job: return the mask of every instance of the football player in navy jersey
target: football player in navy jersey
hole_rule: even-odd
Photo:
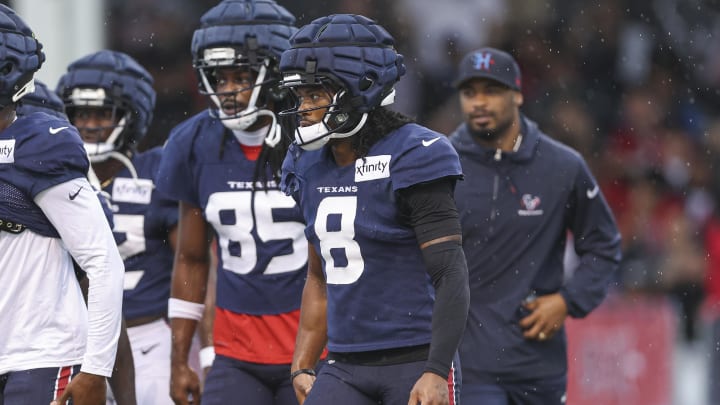
[[[199,395],[198,376],[187,366],[190,341],[202,314],[209,264],[208,240],[217,239],[217,274],[216,305],[213,334],[215,358],[205,382],[201,400],[204,405],[236,403],[285,405],[297,403],[288,375],[299,319],[299,308],[307,261],[307,247],[301,213],[293,199],[283,194],[278,187],[281,166],[290,138],[283,135],[275,111],[288,106],[287,92],[278,88],[279,74],[277,67],[280,53],[289,46],[288,38],[296,31],[294,16],[272,0],[225,0],[202,15],[201,26],[194,33],[191,49],[201,93],[209,96],[210,108],[181,123],[173,129],[166,144],[160,171],[158,189],[180,201],[178,248],[175,261],[170,306],[173,337],[171,395],[177,404],[188,404],[189,395],[196,403]]]
[[[127,54],[104,50],[83,57],[71,63],[58,83],[57,92],[63,98],[70,121],[78,128],[103,193],[107,196],[113,209],[114,235],[125,265],[123,312],[127,324],[135,368],[135,391],[138,404],[172,404],[167,391],[170,375],[170,330],[165,319],[169,294],[173,255],[172,245],[177,219],[177,203],[161,198],[154,189],[154,180],[160,160],[161,147],[138,154],[134,147],[145,134],[152,118],[156,94],[152,87],[153,81],[149,73]]]
[[[108,380],[112,390],[115,394],[115,399],[118,405],[136,405],[135,391],[134,364],[126,327],[124,321],[122,322],[113,374]],[[25,95],[17,106],[16,111],[18,117],[38,112],[43,112],[67,120],[63,101],[42,82],[36,79],[34,83],[34,91]],[[111,228],[113,227],[112,211],[108,199],[99,191],[100,185],[90,166],[88,173],[88,179],[100,201],[107,220]],[[84,296],[87,301],[88,281],[85,273],[76,265],[76,271]]]
[[[458,157],[446,137],[414,123],[404,116],[384,108],[394,98],[394,85],[406,71],[402,56],[395,51],[391,35],[374,21],[358,15],[334,15],[314,20],[291,37],[291,48],[283,53],[280,65],[284,84],[297,96],[296,108],[283,113],[297,116],[295,143],[284,161],[282,187],[298,201],[307,224],[306,234],[310,243],[308,275],[303,294],[301,317],[291,375],[299,402],[307,404],[456,404],[457,396],[456,350],[465,325],[469,299],[467,269],[460,239],[461,230],[452,194],[456,181],[462,177]],[[327,342],[328,360],[316,378],[313,370]]]
[[[0,302],[0,404],[48,404],[55,400],[63,404],[70,399],[77,405],[97,405],[105,401],[105,378],[111,375],[120,331],[123,264],[98,199],[86,178],[89,163],[78,133],[66,119],[41,112],[16,117],[16,106],[23,96],[33,91],[33,76],[45,59],[42,48],[29,27],[8,7],[0,5],[0,175],[0,274],[0,282],[4,290]],[[75,275],[73,260],[86,272],[89,279],[89,294],[87,308]]]
[[[16,113],[18,117],[31,114],[35,112],[41,112],[67,120],[68,118],[65,112],[65,108],[63,100],[55,93],[48,88],[42,81],[36,79],[34,82],[34,91],[25,95],[17,106]],[[91,166],[87,176],[88,180],[93,187],[97,194],[111,228],[113,227],[112,211],[109,203],[107,199],[100,191],[100,183]]]
[[[458,185],[456,192],[458,210],[463,224],[463,243],[469,263],[471,298],[467,327],[460,348],[464,379],[461,401],[471,404],[504,405],[560,405],[566,403],[567,362],[564,323],[566,316],[584,317],[602,302],[620,258],[620,236],[611,212],[584,160],[579,153],[545,135],[536,124],[519,112],[523,101],[519,66],[511,55],[495,48],[482,48],[469,53],[462,59],[456,83],[464,121],[451,136],[451,142],[458,152],[467,180]],[[575,252],[581,263],[569,279],[565,280],[563,261],[568,233],[572,234]]]

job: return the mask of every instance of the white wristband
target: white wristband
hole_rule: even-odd
[[[201,368],[204,369],[212,366],[215,357],[214,346],[209,346],[202,348],[199,352],[199,360]]]
[[[178,318],[189,319],[198,321],[202,319],[204,308],[204,304],[197,303],[174,298],[170,298],[168,302],[168,318]]]

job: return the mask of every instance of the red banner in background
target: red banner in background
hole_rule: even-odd
[[[585,319],[568,319],[566,326],[568,338],[568,405],[669,405],[672,401],[672,359],[675,334],[675,315],[668,301],[664,298],[632,297],[608,297],[608,299]]]

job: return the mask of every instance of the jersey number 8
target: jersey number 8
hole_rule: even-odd
[[[352,284],[360,278],[364,269],[364,262],[359,244],[354,240],[355,234],[354,224],[357,212],[357,196],[337,196],[324,198],[319,204],[316,216],[315,227],[315,232],[320,241],[321,253],[325,263],[326,279],[327,284]],[[339,218],[339,226],[328,227],[329,218]],[[340,256],[344,252],[344,257]]]

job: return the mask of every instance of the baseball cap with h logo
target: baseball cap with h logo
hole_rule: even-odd
[[[493,48],[486,47],[470,52],[464,56],[459,66],[459,71],[457,79],[453,83],[454,87],[459,88],[469,80],[476,78],[484,78],[496,81],[516,91],[521,91],[521,73],[518,65],[514,58],[509,54],[503,51]]]

